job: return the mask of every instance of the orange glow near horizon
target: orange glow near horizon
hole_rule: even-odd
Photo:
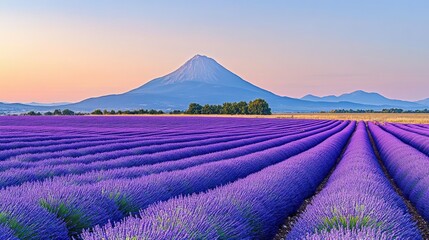
[[[429,86],[429,51],[427,47],[428,35],[415,27],[416,23],[424,24],[427,18],[415,12],[416,20],[407,15],[410,21],[386,29],[386,23],[403,15],[385,15],[385,22],[381,21],[378,12],[365,16],[374,21],[366,22],[357,16],[360,5],[344,4],[337,11],[350,13],[350,18],[339,19],[328,14],[331,8],[310,9],[278,3],[274,9],[267,4],[247,3],[245,8],[236,3],[221,1],[215,3],[195,4],[192,9],[175,3],[150,3],[132,2],[127,6],[109,1],[104,5],[80,1],[54,1],[43,7],[34,2],[21,0],[0,4],[0,102],[75,102],[91,97],[125,92],[142,85],[150,80],[170,73],[196,54],[203,54],[213,58],[225,67],[252,83],[282,96],[299,97],[309,93],[319,95],[339,94],[360,89],[378,92],[388,97],[407,100],[417,100],[429,97],[427,90]],[[242,16],[237,20],[236,13],[239,8]],[[406,40],[403,31],[408,31]]]

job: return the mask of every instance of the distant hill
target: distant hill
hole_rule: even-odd
[[[321,97],[315,96],[310,94],[303,97],[302,100],[313,101],[335,102],[339,102],[344,101],[362,104],[366,105],[383,106],[387,106],[400,108],[413,109],[420,109],[424,107],[422,103],[406,101],[391,99],[387,98],[378,93],[372,92],[367,92],[360,90],[344,94],[337,96],[332,95]]]
[[[30,111],[45,111],[49,108],[48,107],[40,106],[34,106],[18,103],[4,103],[0,102],[0,114],[7,114],[22,113]]]
[[[71,104],[70,102],[66,102],[52,103],[44,103],[33,102],[29,103],[25,103],[25,105],[36,106],[45,106],[50,107],[59,106]]]
[[[424,105],[429,108],[429,98],[425,98],[427,99],[420,100],[415,102],[422,105]]]

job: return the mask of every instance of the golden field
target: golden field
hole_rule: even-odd
[[[176,114],[168,114],[140,115],[106,115],[109,116],[163,116],[167,117],[171,116],[194,117],[227,117],[250,118],[257,118],[300,119],[315,119],[338,120],[374,121],[381,122],[395,122],[399,123],[422,124],[429,124],[429,113],[280,113],[282,114],[262,115],[206,115],[202,114],[198,115]]]
[[[317,119],[340,120],[358,120],[384,122],[410,123],[413,124],[429,124],[429,113],[293,113],[289,114],[275,114],[271,115],[272,117],[283,118],[306,119]]]

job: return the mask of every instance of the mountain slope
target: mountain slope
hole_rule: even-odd
[[[47,107],[41,106],[34,106],[18,103],[4,103],[0,102],[0,114],[9,114],[22,113],[30,111],[44,111],[48,109]]]
[[[177,70],[165,76],[153,80],[131,91],[121,94],[88,99],[76,104],[69,105],[71,108],[83,110],[93,110],[94,108],[129,109],[138,108],[177,109],[184,109],[192,102],[218,104],[229,101],[248,101],[258,97],[271,98],[281,98],[274,94],[245,81],[219,64],[214,60],[205,56],[196,55]]]
[[[70,102],[66,102],[50,103],[41,103],[35,102],[32,102],[28,103],[24,103],[25,105],[36,106],[42,106],[51,107],[60,106],[64,105],[71,104]]]
[[[423,105],[427,107],[429,107],[429,98],[425,98],[427,99],[420,100],[415,102],[422,105]]]
[[[257,91],[263,90],[244,80],[221,65],[211,58],[200,55],[196,55],[175,71],[165,76],[155,79],[140,87],[129,92],[130,93],[143,93],[149,90],[156,90],[157,87],[162,88],[169,85],[179,85],[185,83],[194,82],[225,86],[250,90]]]
[[[305,101],[276,95],[268,91],[258,87],[246,81],[222,66],[214,60],[205,56],[197,55],[175,71],[165,76],[153,80],[137,88],[122,94],[113,95],[91,98],[75,104],[65,106],[71,109],[81,111],[91,111],[95,109],[125,109],[152,108],[164,110],[181,109],[186,109],[191,102],[196,102],[202,104],[221,104],[225,102],[248,101],[258,98],[262,98],[268,101],[273,111],[278,112],[303,111],[313,111],[328,110],[342,108],[361,108],[368,109],[373,107],[360,104],[345,102],[337,103],[317,102]]]
[[[383,106],[397,107],[406,108],[419,108],[424,107],[420,103],[406,101],[391,99],[387,98],[377,93],[371,92],[367,92],[360,90],[349,93],[343,94],[339,96],[330,95],[328,96],[320,97],[312,95],[307,95],[300,99],[303,99],[301,100],[314,101],[337,102],[346,101],[351,102],[368,105]]]

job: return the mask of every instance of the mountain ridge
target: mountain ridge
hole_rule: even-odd
[[[418,103],[429,107],[429,98],[425,98],[427,99],[423,99],[415,102]]]
[[[414,102],[401,100],[393,99],[388,98],[378,93],[374,92],[368,92],[361,90],[357,90],[352,92],[342,94],[338,96],[334,95],[330,95],[321,97],[310,94],[306,95],[300,99],[303,99],[301,100],[314,101],[339,102],[343,101],[347,101],[361,104],[365,104],[379,106],[385,105],[392,106],[407,108],[415,108],[424,107],[424,104],[420,104],[419,102]]]

